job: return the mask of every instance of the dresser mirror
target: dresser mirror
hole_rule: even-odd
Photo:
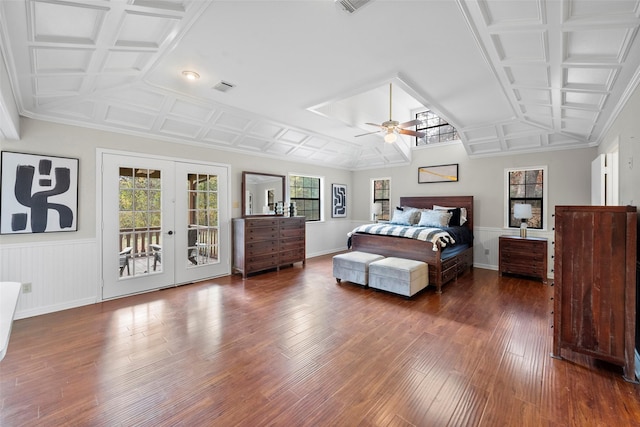
[[[280,175],[243,171],[242,176],[242,217],[255,216],[276,215],[276,204],[284,202],[286,176]]]

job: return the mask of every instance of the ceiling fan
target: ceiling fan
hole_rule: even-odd
[[[425,133],[407,129],[407,128],[415,126],[421,122],[420,120],[412,120],[407,122],[401,123],[392,119],[392,83],[389,84],[389,120],[382,123],[383,124],[366,123],[367,125],[379,127],[382,130],[356,135],[358,137],[383,132],[384,134],[384,141],[391,144],[397,140],[397,135],[400,134],[409,135],[417,137],[425,137]]]

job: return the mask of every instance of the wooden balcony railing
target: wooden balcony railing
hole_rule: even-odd
[[[120,245],[119,252],[128,247],[133,247],[132,256],[135,257],[146,256],[152,253],[150,245],[157,245],[162,246],[161,239],[161,229],[158,227],[141,230],[131,229],[120,229]],[[197,247],[199,252],[205,252],[207,256],[214,258],[218,258],[219,244],[219,232],[218,228],[194,228],[188,230],[190,234],[188,244],[191,249]]]

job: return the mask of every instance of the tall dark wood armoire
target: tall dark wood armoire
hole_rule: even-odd
[[[636,382],[635,360],[636,316],[636,268],[638,215],[636,207],[628,206],[556,206],[555,216],[554,303],[554,343],[552,356],[562,358],[561,349],[567,349],[618,365],[623,367],[623,376],[628,381]]]

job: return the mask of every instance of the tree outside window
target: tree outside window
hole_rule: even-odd
[[[509,227],[520,228],[521,220],[514,217],[514,205],[519,203],[530,204],[532,207],[532,212],[533,216],[527,222],[528,228],[535,229],[544,229],[544,213],[545,195],[544,188],[545,168],[535,168],[531,169],[512,169],[507,171],[508,187]]]
[[[306,221],[320,221],[321,217],[321,179],[317,177],[289,175],[289,187],[290,201],[296,203],[297,215],[306,217]]]
[[[386,178],[382,179],[373,179],[373,203],[380,203],[382,208],[381,214],[377,216],[377,220],[390,220],[390,179]]]
[[[459,139],[459,136],[457,130],[445,120],[440,117],[431,111],[427,110],[416,114],[416,119],[421,121],[416,127],[416,131],[425,133],[427,136],[420,138],[416,138],[416,146],[430,145],[436,143],[451,141]]]

